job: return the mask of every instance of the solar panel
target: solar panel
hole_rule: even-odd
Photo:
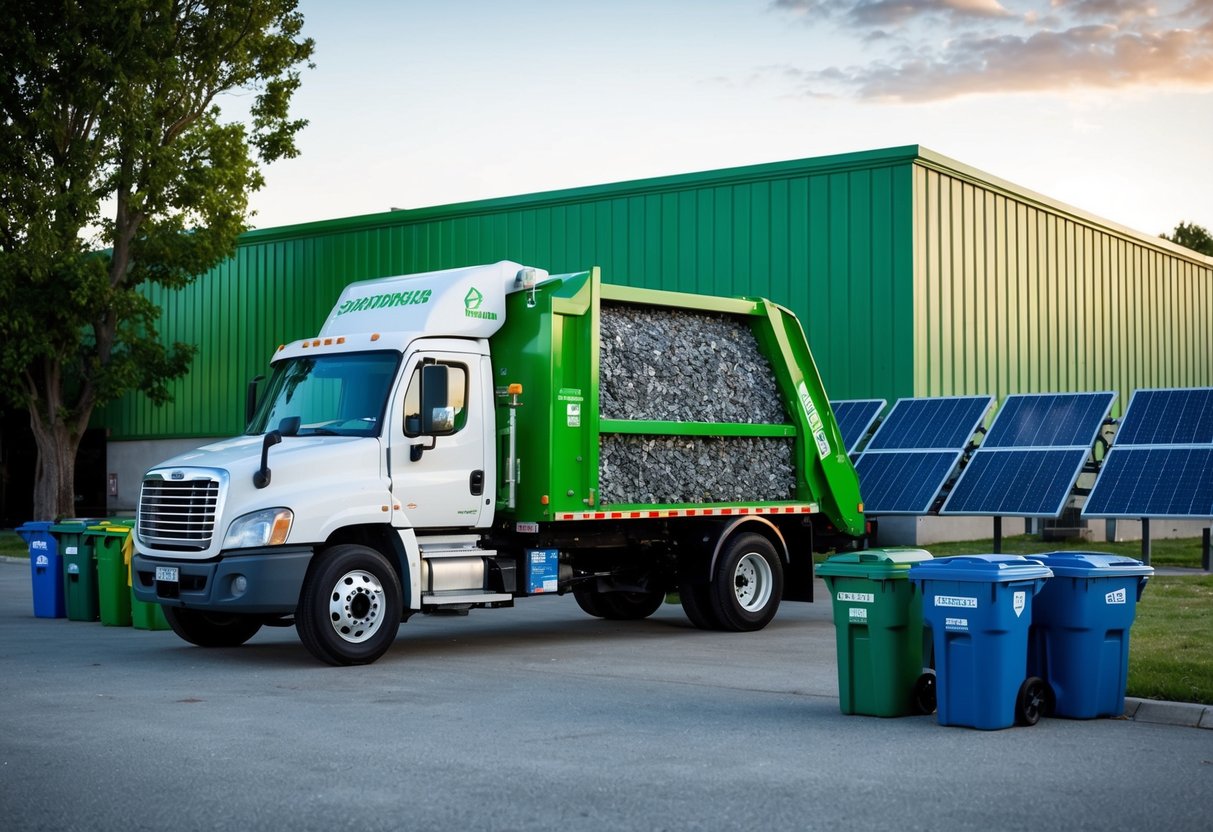
[[[949,451],[909,451],[886,453],[863,453],[856,464],[865,511],[870,514],[924,514],[928,512],[937,494],[959,459],[961,450]]]
[[[963,449],[977,428],[983,421],[992,401],[990,396],[962,396],[962,397],[906,398],[898,400],[864,451],[906,449]]]
[[[990,515],[995,516],[1058,517],[1065,506],[1115,398],[1114,392],[1018,394],[1007,397],[981,445],[968,462],[940,511],[941,515]]]
[[[848,453],[853,453],[856,447],[868,433],[872,425],[886,405],[886,399],[866,399],[864,400],[845,400],[832,402],[832,408]]]
[[[1138,518],[1213,518],[1213,445],[1167,448],[1114,447],[1105,459],[1100,474],[1082,513],[1088,516]]]
[[[1112,391],[1089,393],[1047,394],[1020,394],[1008,396],[982,444],[982,448],[1017,447],[1091,447],[1103,423],[1110,411],[1115,395]]]
[[[1115,439],[1117,446],[1136,445],[1213,444],[1213,388],[1189,388],[1185,389],[1142,389],[1135,391]]]
[[[988,396],[964,396],[960,397],[905,398],[898,400],[875,433],[856,463],[866,513],[874,514],[922,514],[928,512],[977,428],[981,425],[993,400]]]
[[[1213,517],[1213,387],[1175,389],[1144,389],[1135,391],[1111,449],[1103,462],[1100,473],[1083,509],[1083,516],[1096,517],[1203,519]]]

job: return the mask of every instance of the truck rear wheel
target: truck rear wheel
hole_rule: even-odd
[[[687,617],[696,628],[704,630],[718,630],[722,628],[713,611],[710,597],[711,591],[709,585],[687,582],[680,585],[679,590],[680,602]]]
[[[783,575],[782,564],[774,547],[767,538],[755,533],[741,533],[730,539],[719,556],[709,591],[712,610],[722,629],[733,631],[756,631],[766,626],[777,612],[783,589]]]
[[[187,642],[202,647],[235,647],[243,644],[259,631],[262,625],[261,621],[253,617],[244,615],[215,613],[178,607],[163,606],[165,617],[174,633]]]
[[[301,640],[307,650],[319,660],[337,666],[372,663],[383,655],[393,643],[401,620],[402,594],[397,573],[380,553],[365,546],[345,544],[335,546],[324,552],[304,583],[296,625]]]

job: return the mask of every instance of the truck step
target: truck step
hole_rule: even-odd
[[[443,591],[422,593],[421,600],[423,606],[432,606],[495,603],[513,600],[513,595],[507,593],[485,592],[471,592],[460,590]]]
[[[492,550],[473,548],[450,548],[434,549],[422,548],[422,558],[427,559],[462,557],[491,557],[496,555],[496,550]]]

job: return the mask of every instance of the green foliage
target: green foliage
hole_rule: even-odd
[[[1206,228],[1196,224],[1180,221],[1171,235],[1164,233],[1159,236],[1163,238],[1202,254],[1213,256],[1213,237]]]
[[[78,440],[94,407],[137,389],[159,402],[167,399],[167,381],[186,373],[194,346],[161,343],[155,326],[160,312],[148,299],[148,287],[180,288],[234,252],[236,239],[246,227],[249,195],[264,184],[258,164],[296,155],[295,136],[306,122],[289,118],[289,103],[300,82],[298,68],[309,62],[314,42],[301,37],[303,20],[294,0],[87,0],[48,3],[44,0],[0,0],[5,26],[0,28],[0,240],[0,368],[7,379],[0,395],[29,408],[42,452],[41,428],[66,440]],[[247,124],[223,120],[217,98],[240,93],[253,95]]]

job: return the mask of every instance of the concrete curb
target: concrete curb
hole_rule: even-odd
[[[1150,723],[1213,729],[1213,706],[1188,703],[1171,702],[1134,698],[1125,698],[1125,716],[1136,721]]]

